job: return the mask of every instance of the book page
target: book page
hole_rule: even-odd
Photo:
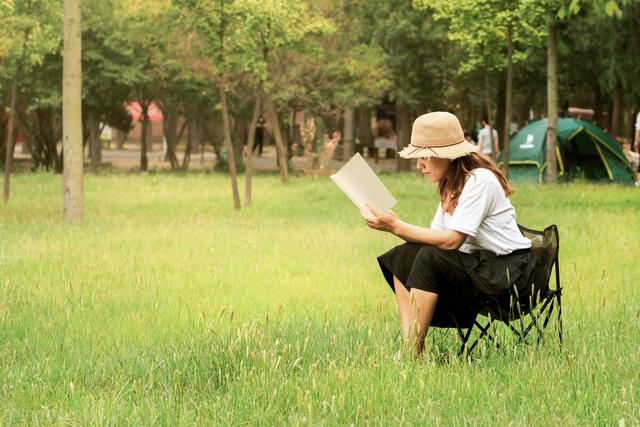
[[[370,213],[364,203],[369,203],[377,209],[386,213],[398,202],[360,154],[356,153],[341,169],[330,177],[336,184],[353,202],[357,206],[362,210]]]

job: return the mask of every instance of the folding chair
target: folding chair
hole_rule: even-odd
[[[527,338],[534,326],[538,333],[536,344],[540,342],[554,308],[557,302],[558,330],[560,348],[562,348],[561,289],[559,270],[559,237],[557,225],[553,224],[541,231],[527,228],[518,224],[521,233],[532,241],[532,249],[536,254],[536,263],[530,288],[531,292],[526,295],[518,295],[515,286],[507,296],[500,298],[484,295],[463,310],[451,310],[451,316],[461,342],[461,347],[457,355],[461,356],[466,352],[469,356],[481,339],[486,337],[498,347],[500,346],[496,339],[489,330],[492,324],[497,321],[504,323],[518,338],[517,343],[524,342],[529,345]],[[479,335],[469,347],[468,342],[475,327],[480,331]],[[550,287],[551,272],[555,265],[555,288]],[[489,318],[488,322],[483,326],[478,320],[478,314]],[[545,315],[541,328],[538,319]],[[520,329],[516,328],[511,322],[516,322],[520,324]],[[530,318],[525,326],[524,319],[528,314]]]

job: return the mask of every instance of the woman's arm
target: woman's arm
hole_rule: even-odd
[[[427,227],[423,227],[408,223],[398,219],[391,232],[406,241],[429,244],[434,245],[443,249],[458,249],[465,241],[467,234],[454,230],[449,229],[443,230],[438,230]]]
[[[389,232],[409,242],[429,244],[445,249],[458,249],[462,244],[466,238],[467,234],[454,230],[449,229],[443,230],[438,230],[426,227],[422,227],[404,222],[392,211],[388,212],[381,212],[369,204],[366,205],[374,216],[372,217],[366,215],[361,211],[366,223],[372,228]]]

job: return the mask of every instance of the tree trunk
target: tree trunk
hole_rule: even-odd
[[[89,114],[88,118],[89,136],[90,160],[92,172],[95,173],[98,171],[100,162],[100,140],[99,136],[100,130],[99,123],[97,123],[93,114]]]
[[[234,155],[233,145],[231,139],[230,119],[229,118],[224,84],[221,80],[219,83],[219,92],[222,109],[223,123],[224,141],[227,152],[227,161],[231,180],[234,206],[238,211],[241,207],[241,202],[239,196],[238,186],[237,182],[236,165]]]
[[[246,147],[245,181],[245,205],[251,205],[252,197],[252,178],[253,156],[253,146],[258,120],[261,114],[261,98],[258,93],[256,100],[253,114],[248,134],[248,139]]]
[[[179,114],[176,108],[163,108],[162,110],[164,119],[163,122],[163,128],[164,138],[166,142],[166,152],[164,161],[169,161],[172,169],[177,169],[179,166],[179,162],[176,153],[176,148],[179,142],[180,136],[178,136],[178,124]]]
[[[410,109],[406,103],[397,103],[397,109],[398,125],[397,150],[399,151],[410,143],[412,122],[410,113]],[[411,159],[405,159],[396,154],[397,164],[397,171],[409,171],[411,168]]]
[[[613,105],[611,117],[611,126],[610,131],[613,136],[616,137],[620,136],[621,132],[622,117],[623,111],[623,91],[620,82],[617,82],[615,86],[613,100]]]
[[[16,128],[16,116],[17,96],[17,92],[19,77],[19,70],[16,70],[12,85],[10,99],[10,107],[6,142],[5,147],[6,151],[4,172],[3,193],[3,201],[7,204],[10,194],[10,178],[12,167]]]
[[[144,105],[141,101],[140,104],[142,111],[142,115],[141,140],[141,152],[140,150],[141,158],[141,171],[148,171],[148,161],[147,152],[149,119],[148,114],[148,108],[149,104],[145,101]]]
[[[71,222],[81,222],[83,215],[83,170],[82,137],[81,91],[82,86],[81,73],[81,11],[80,0],[64,0],[63,80],[63,163],[64,185],[64,217]]]
[[[234,151],[234,158],[236,162],[236,168],[242,165],[243,161],[243,154],[245,143],[247,136],[247,130],[248,122],[243,118],[237,117],[235,121],[235,126],[233,126],[232,139]]]
[[[115,129],[115,133],[116,147],[117,150],[121,150],[124,148],[124,144],[127,136],[127,133],[119,129]]]
[[[547,168],[546,173],[547,183],[556,183],[557,167],[556,162],[557,162],[555,149],[557,138],[558,107],[557,102],[558,97],[557,76],[557,24],[553,16],[548,26],[548,51],[547,84],[548,131],[547,132]]]
[[[491,102],[490,89],[489,76],[487,71],[485,71],[484,76],[484,92],[486,115],[486,119],[489,126],[489,140],[491,148],[491,158],[495,161],[497,160],[496,149],[496,145],[494,140],[493,131],[493,122],[491,114]]]
[[[182,167],[183,170],[187,170],[189,165],[192,151],[193,147],[193,141],[195,132],[194,130],[195,126],[192,120],[187,121],[186,119],[182,126],[187,126],[187,138],[185,150],[183,158]]]
[[[509,170],[510,146],[510,139],[512,115],[512,97],[513,75],[513,63],[512,59],[513,53],[513,25],[511,21],[509,21],[507,29],[507,68],[506,85],[505,108],[505,117],[503,143],[503,159],[502,170],[504,175],[508,178]]]
[[[344,117],[344,128],[343,143],[342,160],[349,160],[353,156],[354,150],[355,127],[354,124],[355,109],[353,107],[345,108]]]
[[[360,144],[362,148],[367,147],[368,154],[371,154],[371,148],[373,144],[373,137],[371,128],[370,111],[369,107],[360,107],[357,109],[358,115],[358,137]]]
[[[288,182],[288,167],[286,157],[285,149],[277,115],[274,107],[272,98],[270,92],[265,95],[266,110],[270,121],[272,123],[274,136],[277,149],[277,154],[279,165],[280,174],[282,182]]]

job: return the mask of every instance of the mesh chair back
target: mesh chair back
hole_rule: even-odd
[[[550,278],[553,267],[557,260],[559,251],[559,238],[557,225],[553,224],[547,227],[543,230],[536,230],[528,228],[518,224],[521,233],[532,241],[532,249],[535,254],[536,264],[532,276],[532,282],[526,295],[519,295],[519,301],[522,309],[526,311],[534,307],[537,300],[546,294],[550,286]],[[560,285],[556,282],[556,288]],[[533,305],[530,304],[530,297]]]

